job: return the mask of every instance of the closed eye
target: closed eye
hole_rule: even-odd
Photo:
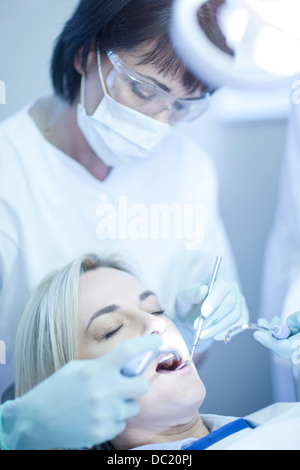
[[[166,311],[164,310],[161,310],[157,311],[151,312],[152,315],[160,315],[165,314]]]
[[[104,335],[103,338],[106,340],[110,338],[119,332],[124,325],[121,325],[109,332]],[[166,310],[156,310],[152,312],[149,313],[152,315],[161,315],[165,314]]]
[[[104,339],[108,339],[117,333],[123,326],[124,325],[120,325],[119,327],[115,329],[104,335]]]
[[[142,85],[136,82],[132,82],[131,87],[132,91],[140,98],[144,99],[145,100],[150,100],[156,97],[156,94],[150,84],[149,86]]]

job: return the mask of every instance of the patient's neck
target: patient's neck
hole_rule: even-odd
[[[185,439],[192,438],[200,439],[209,434],[209,431],[203,422],[201,418],[197,415],[192,421],[164,430],[151,431],[140,428],[132,428],[132,426],[128,426],[123,433],[113,440],[114,447],[118,450],[126,450],[145,445],[158,444],[160,443],[173,442]]]

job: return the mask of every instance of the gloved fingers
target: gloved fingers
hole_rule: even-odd
[[[288,316],[286,323],[290,330],[295,334],[300,330],[300,312],[296,312]]]
[[[281,320],[279,316],[275,316],[270,322],[270,326],[271,328],[281,323]]]
[[[290,358],[294,351],[291,344],[290,339],[283,340],[279,340],[274,337],[271,333],[260,331],[256,331],[253,336],[259,342],[264,346],[273,351],[281,357],[286,358]]]
[[[267,319],[263,318],[259,318],[257,321],[257,324],[262,327],[265,328],[271,328],[271,324],[270,323]],[[280,321],[279,317],[274,317],[277,319],[278,318],[279,321],[277,323],[281,322]]]
[[[224,331],[224,336],[228,329],[238,321],[241,315],[241,301],[242,297],[239,292],[234,284],[231,289],[228,289],[228,283],[222,281],[218,286],[218,295],[214,297],[220,301],[215,305],[218,305],[213,312],[205,319],[204,324],[203,335],[200,337],[204,339],[211,337],[215,337]],[[213,294],[213,290],[211,294]],[[206,300],[203,305],[205,304]]]
[[[257,322],[258,325],[264,327],[269,328],[269,322],[264,318],[259,318]]]
[[[178,294],[176,298],[176,312],[180,318],[184,318],[194,305],[200,304],[205,298],[207,294],[208,290],[208,285],[194,285],[182,290]]]
[[[118,397],[110,397],[103,403],[99,406],[99,410],[96,410],[94,414],[94,419],[100,423],[106,420],[110,420],[116,422],[121,422],[126,420],[138,414],[140,410],[140,406],[138,402],[131,399],[125,400]]]
[[[102,444],[115,438],[125,430],[126,426],[126,421],[119,421],[108,418],[100,421],[96,420],[94,422],[90,429],[90,431],[87,436],[85,436],[86,445],[82,447],[90,448],[96,445]]]
[[[121,370],[129,360],[142,353],[151,350],[158,351],[163,342],[159,334],[151,334],[153,335],[138,336],[125,341],[116,348],[110,351],[103,356],[99,357],[100,358],[84,361],[82,368],[82,379],[88,379],[94,377],[100,381],[103,373],[103,369],[107,369],[108,371],[115,370]]]
[[[209,337],[213,337],[217,341],[222,341],[227,333],[229,329],[238,326],[241,313],[241,309],[240,302],[238,302],[235,307],[231,312],[229,308],[227,311],[225,305],[223,308],[222,317],[220,311],[220,317],[216,323],[211,325],[210,328],[204,330],[204,334],[200,336],[204,339]],[[244,321],[240,322],[244,324]]]
[[[124,401],[123,402],[123,408],[121,411],[121,417],[125,420],[137,415],[140,411],[140,406],[138,402],[134,400],[126,400]]]
[[[118,390],[115,390],[116,395],[124,399],[129,399],[137,397],[146,394],[149,389],[150,384],[148,380],[142,375],[131,377],[126,377],[120,374],[119,379],[117,383]],[[112,392],[114,390],[112,387]]]
[[[269,323],[269,328],[272,328],[282,322],[281,321],[281,320],[278,316],[273,318],[272,319]]]
[[[196,286],[192,287],[186,291],[187,296],[186,300],[190,305],[190,306],[201,303],[206,296],[208,292],[208,286],[206,285],[202,285],[200,286]]]
[[[237,294],[235,285],[227,282],[227,281],[221,278],[217,278],[210,293],[206,298],[201,307],[201,311],[202,315],[206,318],[210,316],[226,303],[226,309],[230,308],[230,310],[233,310],[236,300]]]
[[[91,425],[91,436],[89,436],[89,441],[94,443],[91,445],[99,444],[116,437],[126,428],[126,420],[138,414],[140,410],[140,406],[135,400],[121,400],[117,398],[108,398],[99,410],[95,411]]]
[[[227,313],[223,312],[222,316],[218,320],[214,322],[210,321],[207,327],[204,322],[203,334],[201,332],[201,339],[207,339],[212,337],[216,340],[220,340],[220,336],[222,336],[221,340],[223,340],[227,332],[231,327],[233,325],[235,325],[239,317],[239,310],[240,309],[236,308],[232,311]]]
[[[163,343],[161,336],[158,334],[152,334],[150,335],[138,336],[125,341],[112,351],[108,353],[110,362],[112,366],[117,368],[122,369],[129,360],[135,357],[144,352],[151,351],[149,350],[158,351]]]
[[[229,325],[233,324],[239,317],[238,313],[237,304],[238,300],[233,297],[235,296],[228,294],[224,300],[223,303],[218,306],[210,316],[205,319],[205,328],[209,328],[214,325],[220,330],[219,326],[222,322],[226,324],[226,318]]]
[[[103,384],[103,376],[94,380],[89,383],[89,388],[92,389],[90,396],[93,403],[99,403],[100,406],[104,400],[117,399],[131,399],[145,394],[149,389],[149,381],[142,375],[127,377],[120,373],[118,370],[113,369],[106,372],[105,384]]]
[[[137,415],[140,411],[140,407],[139,403],[133,400],[123,400],[119,402],[119,405],[115,411],[116,411],[116,420],[119,421],[125,421],[130,418]]]
[[[269,329],[271,329],[276,326],[282,323],[280,317],[278,316],[276,316],[269,322],[267,319],[263,318],[258,319],[257,324],[262,327]],[[296,333],[298,331],[297,329]]]
[[[225,337],[229,330],[235,328],[249,322],[249,315],[245,300],[243,296],[240,293],[236,301],[235,307],[230,313],[230,311],[213,325],[211,327],[209,330],[205,330],[203,338],[209,337],[213,337],[217,341],[223,341]]]
[[[218,324],[218,328],[213,331],[214,336],[213,336],[215,341],[224,341],[224,339],[228,331],[232,328],[239,326],[239,321],[238,323],[239,315],[239,308],[237,307],[232,313],[225,318]],[[240,322],[243,323],[245,322]]]

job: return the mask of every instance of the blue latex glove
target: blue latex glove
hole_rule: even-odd
[[[177,297],[176,302],[176,313],[181,321],[184,319],[193,324],[201,313],[206,318],[204,322],[203,329],[200,339],[206,339],[213,338],[218,341],[223,341],[226,334],[229,329],[240,325],[249,321],[249,314],[244,297],[241,293],[237,284],[221,278],[217,278],[209,295],[207,297],[208,289],[208,285],[194,285],[180,292]]]
[[[291,335],[289,338],[282,340],[276,339],[271,333],[260,331],[256,331],[254,334],[254,338],[261,343],[261,344],[275,352],[279,356],[285,358],[292,358],[297,356],[300,357],[300,312],[296,312],[287,318],[286,323],[288,327],[291,331]],[[281,321],[279,317],[276,317],[270,322],[263,318],[258,320],[258,325],[266,327],[271,328],[277,324]]]
[[[72,361],[23,396],[13,401],[5,403],[0,409],[0,445],[3,449],[20,450],[73,449],[88,448],[114,438],[125,429],[127,419],[138,414],[140,405],[132,399],[148,392],[149,384],[144,376],[139,376],[128,378],[121,374],[121,370],[128,361],[140,353],[150,350],[158,351],[162,343],[162,339],[158,334],[149,336],[137,337],[127,341],[105,355],[97,359],[81,361]]]

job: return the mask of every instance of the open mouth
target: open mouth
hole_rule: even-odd
[[[158,363],[157,362],[156,372],[161,374],[165,373],[169,373],[175,371],[178,366],[182,363],[182,359],[180,357],[179,359],[172,353],[162,354],[161,356]]]

